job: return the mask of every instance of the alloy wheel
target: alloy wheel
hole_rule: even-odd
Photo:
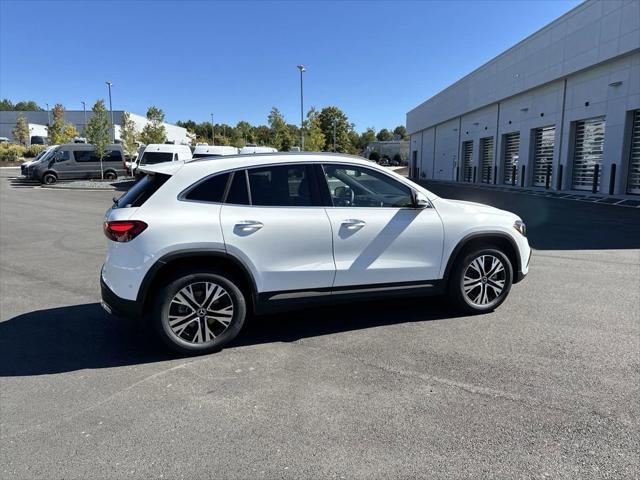
[[[502,260],[494,255],[485,254],[477,257],[471,261],[465,270],[462,280],[462,286],[463,292],[468,302],[475,306],[485,308],[497,303],[505,289],[506,279],[506,270]]]
[[[193,344],[205,344],[213,341],[227,330],[233,318],[234,306],[230,295],[223,287],[213,282],[205,281],[188,284],[177,292],[172,299],[169,305],[167,322],[171,333],[181,341]]]

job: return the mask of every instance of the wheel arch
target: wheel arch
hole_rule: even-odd
[[[208,267],[222,270],[231,274],[238,280],[240,289],[247,297],[247,303],[255,309],[257,294],[257,289],[255,281],[248,268],[237,258],[223,251],[189,250],[182,250],[167,254],[160,258],[149,270],[143,280],[136,300],[142,307],[142,312],[146,313],[150,310],[153,300],[151,293],[155,291],[169,278],[178,271],[183,269],[200,267]]]
[[[479,247],[494,246],[500,248],[509,259],[512,265],[513,271],[513,283],[517,283],[519,277],[518,273],[521,269],[521,263],[520,252],[514,239],[504,232],[495,231],[489,232],[479,232],[470,234],[462,238],[453,250],[449,257],[443,276],[443,280],[447,283],[451,272],[457,260],[473,248]]]

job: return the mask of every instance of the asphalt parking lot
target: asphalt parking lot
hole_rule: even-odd
[[[6,479],[63,478],[458,478],[637,478],[639,469],[640,385],[640,210],[497,192],[452,190],[445,186],[433,186],[440,194],[478,200],[515,210],[527,222],[534,251],[529,278],[515,286],[505,304],[492,315],[461,317],[436,298],[390,301],[308,310],[258,319],[233,346],[215,355],[184,359],[172,357],[148,341],[147,331],[108,317],[99,306],[99,272],[107,244],[101,230],[102,215],[110,203],[112,192],[55,190],[12,185],[5,170],[0,179],[0,287],[0,394],[1,476]]]

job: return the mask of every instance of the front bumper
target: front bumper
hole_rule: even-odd
[[[102,300],[101,303],[102,307],[110,314],[119,317],[132,318],[138,318],[142,316],[143,312],[142,304],[134,300],[128,300],[117,296],[105,283],[100,277],[101,295]]]

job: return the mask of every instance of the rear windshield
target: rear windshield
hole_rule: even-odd
[[[142,157],[140,163],[141,165],[144,164],[148,165],[172,161],[173,159],[173,152],[145,152]]]
[[[113,208],[121,208],[138,207],[142,205],[170,178],[170,175],[160,174],[148,174],[137,181],[134,184],[129,190],[115,201]]]

